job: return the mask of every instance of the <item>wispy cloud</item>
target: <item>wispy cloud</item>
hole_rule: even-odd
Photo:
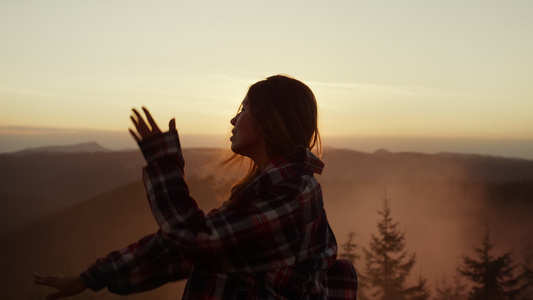
[[[381,95],[400,95],[404,96],[425,93],[429,92],[427,88],[420,87],[402,86],[383,85],[377,84],[354,83],[346,82],[323,82],[311,81],[306,83],[310,85],[310,86],[322,88],[330,88],[347,90],[351,90],[356,93],[366,94]]]
[[[67,134],[71,134],[84,130],[82,129],[55,128],[47,127],[41,127],[19,126],[0,126],[0,135],[5,136],[27,136],[44,135]]]
[[[210,74],[209,76],[219,79],[225,80],[226,81],[230,81],[234,83],[245,84],[249,85],[252,84],[257,81],[263,79],[261,78],[247,78],[231,76],[220,74]]]
[[[376,97],[420,97],[431,98],[440,97],[457,98],[488,97],[490,96],[451,90],[445,90],[433,87],[419,86],[401,85],[372,84],[359,82],[311,81],[303,81],[314,90],[324,90],[335,93],[351,93],[361,95]],[[229,76],[220,74],[213,74],[212,76],[218,79],[238,84],[249,85],[262,78],[249,78]]]
[[[429,98],[439,98],[443,97],[452,98],[458,98],[487,97],[489,96],[452,90],[445,90],[433,87],[419,86],[410,86],[374,84],[351,82],[331,82],[309,81],[307,84],[313,87],[322,89],[322,88],[332,92],[340,92],[347,90],[356,94],[377,97],[409,97],[416,98],[420,97]]]
[[[91,100],[95,100],[94,97],[87,96],[83,96],[78,94],[72,93],[59,93],[40,90],[30,89],[23,89],[3,87],[0,86],[0,93],[26,95],[43,97],[54,98],[72,99],[74,98],[78,99]]]

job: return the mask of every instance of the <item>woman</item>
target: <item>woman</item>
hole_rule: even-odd
[[[317,105],[312,91],[303,83],[290,77],[278,75],[256,83],[250,87],[238,113],[232,120],[231,148],[234,153],[251,158],[252,164],[249,173],[232,188],[230,198],[219,208],[204,215],[190,195],[184,176],[184,161],[174,119],[170,120],[168,132],[162,133],[148,111],[143,108],[147,121],[134,108],[131,119],[135,127],[130,133],[138,143],[148,165],[143,170],[143,179],[152,212],[160,228],[157,233],[150,235],[127,247],[98,260],[78,277],[56,278],[35,276],[35,282],[57,287],[60,292],[50,295],[50,300],[79,293],[87,288],[95,291],[107,287],[112,293],[125,294],[151,289],[173,280],[188,279],[183,299],[354,299],[357,286],[355,271],[349,262],[336,260],[337,245],[324,211],[321,188],[313,174],[322,172],[323,164],[311,151],[314,147],[320,151],[320,140],[317,125]]]

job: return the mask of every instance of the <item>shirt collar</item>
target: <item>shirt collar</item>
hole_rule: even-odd
[[[263,173],[268,173],[278,171],[282,168],[301,169],[314,173],[321,174],[324,167],[324,163],[314,154],[309,150],[303,147],[298,147],[292,152],[279,156],[269,163],[264,169]]]

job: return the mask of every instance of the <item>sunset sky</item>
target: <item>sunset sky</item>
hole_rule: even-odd
[[[533,1],[414,1],[134,1],[47,1],[3,0],[0,5],[0,152],[14,151],[29,147],[89,141],[94,140],[109,148],[135,147],[127,135],[131,108],[147,105],[163,128],[170,117],[176,117],[178,129],[183,136],[198,137],[184,140],[184,146],[222,146],[230,127],[229,122],[251,83],[274,74],[288,74],[307,83],[316,94],[320,108],[321,127],[325,144],[368,151],[384,148],[395,151],[452,151],[533,158]],[[203,137],[214,136],[212,140],[195,143]]]

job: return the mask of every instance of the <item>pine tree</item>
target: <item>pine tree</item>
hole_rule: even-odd
[[[524,275],[524,279],[525,283],[524,289],[521,294],[521,299],[526,300],[533,300],[533,248],[530,241],[526,241],[523,247],[522,254],[522,266],[521,271]]]
[[[378,299],[389,300],[402,300],[406,299],[406,279],[410,272],[415,262],[415,254],[409,254],[404,250],[405,244],[405,234],[398,230],[398,223],[393,222],[389,205],[389,200],[385,190],[385,194],[383,198],[384,206],[383,210],[377,212],[384,218],[378,224],[379,236],[371,235],[370,250],[363,248],[366,264],[364,279],[369,288],[373,288],[372,296]]]
[[[453,295],[453,291],[452,287],[447,281],[445,277],[443,277],[440,282],[437,282],[436,288],[435,290],[436,294],[434,300],[451,300]]]
[[[360,247],[353,241],[355,234],[354,232],[350,232],[346,243],[342,245],[343,252],[338,256],[341,258],[346,259],[351,261],[354,265],[355,266],[356,264],[356,259],[357,261],[360,257],[361,256],[357,253],[357,249]]]
[[[467,285],[461,280],[462,276],[460,275],[462,275],[459,269],[457,267],[455,275],[452,277],[453,281],[452,292],[452,296],[449,300],[461,300],[465,299]]]
[[[440,283],[437,283],[436,290],[436,296],[433,300],[462,300],[466,299],[465,294],[466,285],[461,281],[460,273],[457,268],[456,273],[452,278],[452,283],[448,283],[447,279],[443,277]]]
[[[481,248],[474,248],[478,259],[465,256],[463,258],[463,266],[460,270],[461,274],[469,279],[474,285],[470,291],[468,299],[475,300],[510,300],[515,299],[518,295],[526,286],[523,282],[526,274],[514,275],[517,267],[512,258],[510,252],[505,253],[501,256],[497,257],[492,256],[490,252],[495,245],[490,241],[490,232],[487,227]]]
[[[354,242],[354,238],[356,234],[353,232],[349,232],[348,239],[345,244],[342,245],[343,252],[339,255],[340,258],[347,259],[351,261],[357,269],[356,261],[360,259],[360,256],[357,250],[360,246]],[[358,293],[357,300],[369,300],[366,296],[363,291],[366,287],[366,283],[364,278],[360,272],[356,272],[358,273]]]
[[[408,289],[404,292],[404,294],[408,295],[408,299],[413,300],[429,300],[430,298],[430,293],[428,290],[427,284],[427,280],[423,277],[421,272],[420,272],[417,283],[416,285]]]

